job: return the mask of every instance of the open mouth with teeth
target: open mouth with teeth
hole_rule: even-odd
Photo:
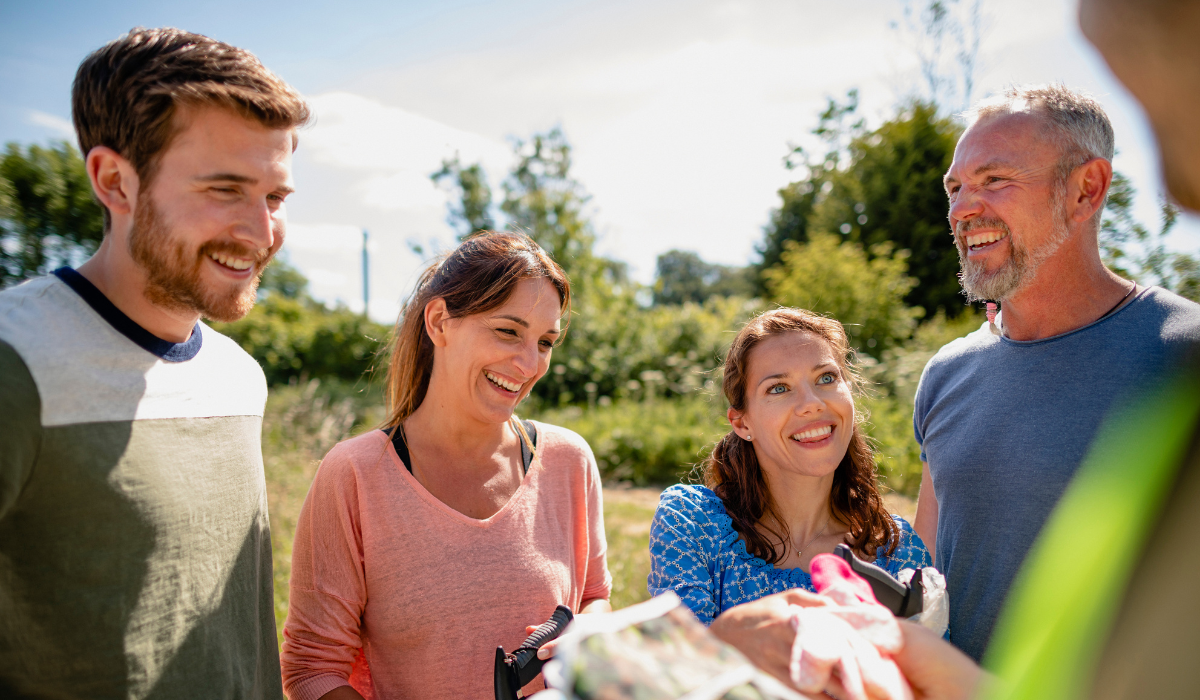
[[[1001,240],[1007,238],[1009,234],[1004,232],[996,231],[990,231],[972,235],[968,235],[964,237],[967,248],[973,252],[982,250]]]
[[[522,384],[512,382],[489,371],[484,370],[484,375],[491,384],[504,392],[515,395],[519,393]]]
[[[834,431],[834,425],[825,425],[794,434],[790,436],[791,440],[807,445],[817,444],[829,439]]]
[[[253,260],[247,260],[220,253],[210,253],[209,258],[220,265],[234,271],[242,272],[252,268],[255,264]]]

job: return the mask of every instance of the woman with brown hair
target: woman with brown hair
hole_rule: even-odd
[[[528,626],[543,623],[560,603],[577,613],[609,610],[610,578],[606,566],[599,474],[590,448],[577,434],[563,428],[516,419],[515,408],[547,370],[570,308],[570,285],[564,273],[532,240],[522,234],[489,232],[470,238],[424,273],[394,332],[387,378],[388,417],[383,427],[338,444],[322,461],[301,512],[292,555],[291,598],[281,657],[285,689],[292,700],[360,698],[484,698],[493,695],[493,666],[497,645],[512,651],[525,639]],[[542,687],[538,679],[526,691]]]
[[[724,365],[723,390],[729,404],[728,417],[733,429],[716,446],[704,465],[704,486],[673,486],[663,493],[651,529],[651,573],[648,580],[651,595],[673,589],[706,625],[731,607],[792,588],[814,589],[808,570],[812,557],[846,543],[861,557],[897,574],[901,568],[918,568],[932,565],[926,547],[904,519],[887,514],[876,485],[874,457],[861,428],[862,416],[855,410],[854,395],[859,385],[845,331],[839,322],[804,310],[783,308],[765,312],[748,323],[734,339]]]

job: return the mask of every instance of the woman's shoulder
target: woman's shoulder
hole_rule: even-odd
[[[896,547],[890,555],[880,555],[877,560],[886,561],[888,570],[894,574],[903,568],[921,568],[932,565],[932,561],[926,546],[907,520],[901,516],[894,514],[890,516],[898,529]]]
[[[706,487],[698,485],[677,484],[664,490],[660,496],[658,511],[666,510],[686,514],[701,515],[710,520],[715,515],[728,517],[723,502],[714,492]]]
[[[665,489],[661,495],[654,517],[654,527],[662,527],[687,530],[698,536],[709,538],[729,544],[738,538],[732,527],[732,520],[719,496],[705,486],[678,484]]]
[[[377,464],[386,457],[389,450],[389,440],[387,434],[381,430],[370,430],[364,433],[337,443],[322,459],[318,473],[326,478],[337,475],[343,475],[358,471],[364,467]]]

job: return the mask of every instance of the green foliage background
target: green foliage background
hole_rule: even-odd
[[[758,248],[762,260],[747,267],[713,265],[691,251],[671,250],[659,256],[654,284],[646,288],[629,279],[624,264],[596,254],[587,190],[573,177],[571,145],[559,128],[513,143],[517,162],[494,194],[482,165],[449,160],[431,178],[452,193],[448,219],[462,237],[490,228],[519,228],[540,243],[570,275],[576,298],[564,343],[555,352],[550,372],[537,385],[521,413],[572,428],[589,440],[607,479],[637,484],[663,484],[687,478],[727,427],[718,367],[734,334],[752,315],[781,304],[807,308],[843,321],[872,387],[858,404],[867,413],[884,483],[899,492],[915,493],[920,457],[911,429],[911,404],[921,369],[938,347],[980,325],[981,315],[964,304],[956,282],[957,254],[948,231],[941,181],[961,128],[930,102],[911,102],[872,130],[858,114],[858,94],[851,90],[842,101],[830,99],[813,132],[821,146],[812,152],[792,147],[785,160],[798,179],[784,188]],[[281,259],[267,269],[256,308],[240,322],[213,325],[239,342],[262,365],[275,395],[288,396],[317,380],[337,389],[325,413],[339,416],[338,401],[352,400],[355,426],[383,410],[372,371],[383,366],[390,328],[342,308],[330,308],[310,297],[305,278]],[[7,286],[65,264],[79,264],[103,239],[104,215],[92,197],[82,158],[68,143],[45,146],[7,146],[0,164],[0,286]],[[1114,180],[1100,239],[1106,262],[1121,274],[1200,299],[1200,263],[1195,256],[1169,250],[1164,243],[1178,213],[1164,203],[1160,225],[1153,231],[1133,217],[1133,185],[1118,173]],[[280,434],[277,445],[307,442]],[[319,442],[335,434],[318,430]]]
[[[751,316],[780,304],[804,307],[842,320],[869,386],[859,401],[885,490],[915,496],[922,468],[912,430],[912,401],[924,366],[940,346],[981,326],[982,314],[964,304],[955,279],[958,258],[948,231],[942,181],[960,128],[930,103],[910,103],[872,131],[857,114],[857,94],[851,90],[844,102],[830,100],[814,131],[825,151],[816,155],[794,147],[786,158],[799,177],[781,190],[753,264],[742,268],[709,264],[690,251],[669,251],[659,257],[654,284],[646,288],[630,280],[622,263],[597,255],[586,190],[573,176],[570,144],[559,129],[514,142],[518,163],[502,182],[497,203],[481,165],[448,160],[432,179],[453,193],[448,219],[462,237],[499,226],[529,233],[568,271],[576,294],[568,332],[521,414],[575,430],[591,444],[607,485],[660,485],[696,478],[696,467],[727,429],[719,368],[732,337]],[[336,442],[375,425],[384,417],[383,398],[373,372],[385,362],[389,328],[343,308],[330,308],[309,296],[305,277],[280,258],[265,271],[256,308],[240,322],[213,325],[236,340],[263,366],[271,388],[264,425],[263,445],[271,512],[277,620],[281,629],[286,614],[292,538],[300,509],[319,460]],[[0,288],[87,258],[103,240],[104,214],[93,198],[81,157],[68,143],[45,146],[8,145],[0,161]],[[1113,183],[1100,240],[1106,263],[1123,275],[1200,300],[1200,260],[1164,244],[1178,213],[1164,202],[1160,224],[1153,230],[1133,217],[1134,187],[1119,173]],[[623,499],[611,491],[604,507],[616,606],[644,599],[651,500]]]

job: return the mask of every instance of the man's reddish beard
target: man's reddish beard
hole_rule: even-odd
[[[231,241],[210,241],[200,246],[198,250],[191,250],[186,241],[174,237],[150,198],[146,197],[138,202],[129,244],[132,256],[147,274],[146,298],[153,303],[168,309],[199,312],[205,318],[222,322],[235,321],[245,316],[253,307],[261,274],[275,251],[262,249],[255,250]],[[254,259],[255,273],[248,284],[220,289],[207,287],[202,280],[202,266],[211,253],[223,253],[244,259]]]

